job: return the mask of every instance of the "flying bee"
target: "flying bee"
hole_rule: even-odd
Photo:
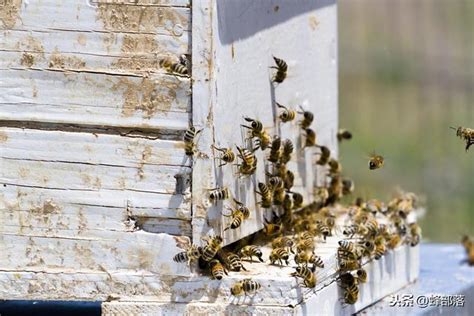
[[[359,268],[356,272],[356,274],[358,282],[362,283],[366,283],[367,282],[368,276],[367,271],[361,268]]]
[[[285,79],[287,76],[288,65],[287,64],[284,60],[273,56],[273,58],[276,64],[276,66],[272,66],[271,68],[273,68],[277,70],[273,78],[273,82],[280,83],[282,83]]]
[[[270,149],[270,154],[268,160],[269,161],[275,163],[276,163],[279,161],[282,154],[281,145],[281,138],[277,136],[273,139]]]
[[[373,153],[369,160],[369,169],[372,170],[378,169],[383,167],[384,163],[384,158],[380,155]]]
[[[298,209],[302,207],[303,205],[304,200],[303,195],[297,192],[292,192],[293,201],[293,205],[294,209]]]
[[[239,250],[239,254],[241,257],[242,258],[249,258],[251,262],[252,260],[253,255],[254,256],[257,257],[260,262],[264,262],[264,260],[262,258],[262,251],[256,246],[252,245],[248,245]]]
[[[271,244],[273,249],[280,248],[284,248],[288,249],[291,253],[293,253],[293,249],[292,249],[294,245],[294,241],[289,237],[285,236],[281,236],[274,239],[273,240]]]
[[[306,130],[312,123],[314,119],[314,116],[312,112],[306,111],[300,106],[301,112],[299,112],[297,113],[303,114],[303,118],[300,122],[300,125],[302,129]]]
[[[465,141],[466,141],[466,146],[465,148],[466,152],[468,151],[470,146],[474,144],[474,129],[462,127],[454,128],[455,127],[450,127],[451,129],[456,130],[456,135]]]
[[[176,63],[172,61],[172,60],[168,58],[163,58],[165,59],[161,59],[159,63],[162,68],[163,68],[170,73],[176,74],[184,76],[189,74],[188,69],[186,66],[180,63]]]
[[[198,260],[201,255],[202,249],[202,248],[192,244],[184,251],[177,254],[173,257],[173,261],[178,262],[187,262],[188,266],[193,261],[194,261]]]
[[[313,263],[313,268],[317,267],[322,268],[324,268],[324,263],[321,257],[316,255],[313,253],[309,251],[300,251],[302,252],[298,252],[295,256],[295,262],[299,265],[305,264],[307,265],[311,263],[312,265]]]
[[[244,215],[241,210],[237,209],[234,210],[230,208],[227,209],[231,210],[231,214],[229,215],[222,214],[226,217],[231,217],[231,220],[229,224],[224,230],[225,231],[229,229],[235,229],[239,227],[241,227],[240,226],[244,220]]]
[[[283,110],[279,115],[280,120],[285,123],[286,122],[288,122],[294,120],[296,116],[296,111],[288,109],[288,108],[282,105],[277,102],[276,104],[278,108],[283,109]]]
[[[359,289],[357,285],[355,284],[353,285],[345,288],[344,297],[344,302],[347,304],[354,304],[357,302],[359,295]]]
[[[340,143],[343,140],[348,140],[352,139],[352,133],[349,131],[345,129],[339,129],[338,133],[337,134],[337,138]]]
[[[342,164],[335,159],[333,158],[331,159],[330,159],[328,163],[329,167],[329,171],[330,175],[337,175],[341,173],[342,171]]]
[[[316,135],[315,131],[309,128],[305,129],[305,141],[304,148],[309,147],[315,146],[316,144]]]
[[[226,270],[219,260],[215,259],[213,259],[209,262],[209,266],[211,270],[211,274],[214,279],[220,280],[224,277],[224,273],[226,275],[228,274]]]
[[[201,258],[206,262],[208,262],[214,258],[217,253],[221,248],[221,243],[222,245],[223,240],[221,236],[215,236],[211,237],[205,237],[202,239],[207,241],[207,242],[202,251]]]
[[[298,266],[294,269],[297,271],[290,274],[293,276],[303,278],[305,287],[314,288],[316,285],[316,279],[314,274],[312,270],[306,266]]]
[[[197,132],[194,126],[190,126],[186,131],[184,135],[184,140],[185,154],[189,156],[195,155],[194,154],[196,150],[194,141],[195,137],[203,130],[198,130]]]
[[[284,201],[285,197],[286,194],[284,189],[278,189],[274,191],[273,192],[273,204],[276,205],[282,205]]]
[[[247,271],[243,265],[242,264],[241,258],[237,255],[231,252],[225,252],[222,256],[224,260],[224,261],[229,269],[229,270],[234,271],[240,271],[242,270]]]
[[[271,264],[274,264],[278,261],[280,265],[283,265],[283,261],[284,263],[285,261],[286,265],[289,265],[289,255],[288,251],[284,248],[275,248],[277,249],[273,249],[269,257]]]
[[[221,167],[229,163],[235,162],[234,161],[236,157],[235,153],[233,152],[231,148],[219,148],[213,145],[212,146],[212,147],[220,152],[221,154],[219,158],[219,159],[224,162],[222,163],[217,167]]]
[[[355,187],[354,182],[352,179],[344,178],[342,180],[342,191],[343,195],[348,195],[352,193],[354,191]]]
[[[259,191],[257,191],[255,192],[261,196],[261,201],[259,202],[262,208],[269,208],[272,206],[273,198],[273,193],[265,183],[259,182],[258,185]]]
[[[324,166],[325,165],[329,162],[331,151],[330,153],[329,147],[316,145],[320,150],[321,152],[319,153],[320,157],[319,158],[316,162],[316,164]]]
[[[226,187],[222,187],[224,188],[218,188],[212,189],[210,193],[209,194],[209,198],[212,202],[216,203],[218,201],[228,199],[230,196],[230,192],[228,188]]]
[[[284,164],[288,163],[291,159],[291,156],[294,150],[294,146],[291,140],[287,139],[286,138],[283,142],[283,147],[282,154],[280,160],[281,163]]]

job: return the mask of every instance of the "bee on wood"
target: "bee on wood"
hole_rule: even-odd
[[[227,199],[229,199],[230,195],[230,192],[228,188],[226,187],[222,187],[224,188],[218,188],[212,189],[210,193],[209,194],[209,198],[212,202],[216,203],[215,202]]]
[[[286,194],[284,189],[278,189],[274,191],[273,192],[273,204],[276,205],[282,205],[284,201],[285,197],[285,193]]]
[[[386,252],[386,248],[385,243],[379,243],[381,244],[376,244],[375,248],[374,255],[375,260],[379,260]]]
[[[233,271],[237,271],[237,272],[242,270],[247,271],[243,265],[242,264],[241,258],[237,255],[231,252],[225,252],[222,256],[229,270]]]
[[[280,265],[283,265],[283,261],[284,263],[285,261],[286,265],[289,265],[289,255],[288,251],[284,248],[275,248],[277,249],[273,249],[269,257],[271,264],[275,264],[276,261],[277,263],[277,260]]]
[[[194,261],[198,260],[201,255],[202,251],[202,248],[192,244],[184,251],[177,254],[173,257],[173,261],[180,263],[185,262],[189,265],[193,261]]]
[[[315,131],[309,128],[305,129],[305,139],[304,148],[309,147],[315,146],[316,144],[316,135]]]
[[[234,198],[234,203],[236,203],[238,209],[243,215],[244,219],[248,219],[250,216],[250,211],[243,203],[239,201]]]
[[[366,241],[361,241],[360,244],[363,250],[363,254],[366,256],[371,256],[371,255],[375,250],[375,244],[373,241],[369,240],[364,240]]]
[[[313,251],[315,247],[315,244],[312,238],[310,239],[303,239],[299,240],[296,244],[296,248],[297,252],[298,253],[306,251]]]
[[[255,142],[256,146],[256,149],[266,150],[271,144],[272,140],[269,134],[265,131],[261,132]]]
[[[208,237],[201,238],[207,242],[206,246],[203,247],[201,257],[205,262],[208,262],[214,258],[217,253],[221,248],[221,243],[222,245],[223,240],[221,236],[215,236],[211,237],[207,236]]]
[[[281,236],[274,239],[273,239],[271,244],[273,249],[280,248],[284,248],[288,250],[289,252],[293,253],[293,250],[294,242],[290,237],[286,236]]]
[[[245,217],[242,211],[238,209],[235,209],[227,208],[231,210],[231,214],[229,215],[227,215],[223,214],[224,217],[231,217],[231,220],[229,224],[224,230],[225,231],[229,229],[234,229],[239,228],[243,221],[244,221]]]
[[[219,260],[215,259],[212,259],[209,263],[210,271],[211,269],[211,274],[214,279],[220,280],[224,277],[224,273],[226,275],[228,274],[226,270]]]
[[[352,179],[344,178],[342,180],[342,193],[343,195],[347,195],[352,194],[355,188],[354,182]]]
[[[324,263],[321,257],[316,255],[312,252],[308,251],[300,251],[302,252],[298,252],[295,256],[295,262],[299,265],[304,265],[313,264],[313,270],[315,267],[324,268]]]
[[[368,275],[365,269],[359,268],[356,272],[357,279],[359,283],[366,283],[368,279]]]
[[[261,287],[261,284],[257,282],[250,279],[245,279],[243,280],[238,282],[233,285],[231,289],[231,294],[235,296],[241,295],[244,293],[245,295],[252,294],[256,293]]]
[[[203,130],[198,130],[197,132],[194,126],[190,126],[186,131],[184,135],[184,140],[185,154],[189,156],[190,156],[194,155],[195,151],[195,145],[194,141],[195,137]]]
[[[369,169],[371,170],[375,170],[383,167],[384,163],[384,158],[380,155],[373,153],[369,160]]]
[[[257,257],[260,262],[264,262],[264,260],[262,258],[263,255],[262,252],[259,247],[252,245],[249,245],[245,246],[239,251],[239,255],[244,259],[248,258],[251,261],[253,261],[252,257]]]
[[[273,191],[277,190],[284,189],[284,183],[283,179],[279,176],[272,176],[270,174],[266,174],[271,176],[270,179],[268,181],[268,187]]]
[[[350,271],[356,270],[360,268],[361,266],[359,261],[353,259],[349,259],[341,258],[338,261],[338,266],[339,266],[338,270],[339,272]]]
[[[325,241],[327,237],[331,235],[331,230],[326,223],[325,223],[320,220],[319,220],[317,221],[316,222],[316,235],[320,235],[324,237],[323,238]]]
[[[349,131],[345,129],[339,129],[339,131],[337,133],[337,138],[340,143],[343,140],[348,140],[352,139],[352,133]]]
[[[329,192],[328,188],[324,187],[315,187],[314,190],[314,195],[315,201],[319,204],[324,205],[329,198]]]
[[[269,208],[272,206],[273,198],[273,193],[265,183],[259,182],[258,185],[258,187],[260,191],[257,191],[255,192],[261,196],[261,201],[258,203],[260,204],[262,208]]]
[[[181,54],[179,58],[179,63],[187,68],[188,72],[188,74],[191,74],[192,67],[191,62],[192,56],[189,54]]]
[[[359,295],[359,289],[357,285],[355,283],[354,285],[347,287],[343,288],[345,289],[344,296],[344,302],[347,304],[354,304],[357,302]]]
[[[188,67],[180,63],[173,62],[170,58],[165,58],[160,60],[159,65],[163,68],[168,72],[174,74],[185,76],[189,74]]]
[[[339,275],[338,279],[340,282],[342,288],[345,288],[350,287],[354,285],[358,285],[357,280],[352,273],[348,272],[344,272]]]
[[[288,108],[278,103],[276,103],[277,107],[281,109],[283,109],[281,113],[279,115],[280,120],[285,123],[286,122],[288,122],[294,120],[296,116],[296,111],[288,109]]]
[[[374,219],[370,219],[364,223],[364,226],[367,232],[366,232],[365,236],[368,238],[373,238],[378,234],[379,228],[379,223]]]
[[[303,130],[305,130],[309,128],[309,127],[312,123],[314,119],[314,116],[312,112],[308,111],[306,111],[300,106],[301,111],[298,111],[299,114],[303,114],[303,118],[300,122],[300,125]]]
[[[257,159],[254,153],[251,151],[247,149],[243,148],[241,148],[237,146],[237,149],[239,153],[238,156],[242,159],[242,163],[238,165],[240,173],[244,175],[250,175],[254,173],[256,169],[257,163]]]
[[[457,128],[451,127],[450,126],[451,129],[456,130],[456,136],[460,137],[462,139],[466,142],[466,146],[465,148],[466,152],[468,151],[470,146],[474,144],[474,129],[462,127],[461,126]]]
[[[273,56],[273,58],[276,64],[276,66],[272,66],[271,68],[273,68],[277,70],[273,78],[273,82],[280,83],[282,83],[285,79],[287,75],[288,66],[286,62],[282,59]]]
[[[291,274],[293,276],[302,278],[304,281],[304,285],[309,288],[314,288],[316,285],[316,278],[312,270],[306,266],[299,266],[295,267],[296,271]]]
[[[287,139],[285,139],[283,143],[283,147],[282,154],[280,159],[280,163],[285,164],[287,163],[291,160],[291,156],[293,152],[294,148],[294,146],[291,140]]]
[[[273,139],[270,149],[270,154],[268,160],[269,161],[273,163],[277,163],[279,161],[282,154],[281,145],[281,138],[277,136]]]
[[[393,233],[395,234],[391,234],[391,235],[387,242],[387,247],[392,250],[396,248],[401,242],[401,238],[399,234]]]
[[[348,226],[343,230],[343,235],[347,236],[349,238],[353,238],[354,236],[354,235],[358,234],[359,230],[359,225],[355,224]]]
[[[291,170],[287,170],[284,179],[284,186],[286,190],[291,190],[294,184],[294,180],[295,178],[294,174]]]
[[[292,192],[293,202],[293,207],[294,209],[298,209],[302,207],[304,202],[303,195],[299,193],[295,192]]]
[[[260,121],[247,117],[245,117],[244,120],[250,123],[250,126],[244,125],[242,124],[241,126],[245,128],[250,129],[252,138],[253,137],[259,137],[260,134],[264,131],[264,127],[262,123]]]
[[[231,148],[219,148],[213,145],[212,146],[213,148],[217,150],[221,153],[219,157],[220,160],[224,162],[217,167],[221,167],[229,163],[235,162],[234,161],[236,157],[235,153],[233,152]]]
[[[316,147],[318,147],[320,149],[319,158],[316,162],[316,164],[324,166],[325,165],[329,162],[331,151],[330,153],[329,147],[316,145]]]
[[[311,240],[309,241],[313,242],[315,235],[314,235],[311,233],[307,231],[303,231],[303,232],[299,234],[297,238],[299,241],[304,240]]]
[[[281,234],[283,230],[283,226],[281,224],[277,223],[270,223],[265,220],[264,228],[263,230],[265,235],[268,236],[275,236]]]
[[[359,249],[357,245],[350,241],[345,240],[341,240],[337,243],[339,244],[338,251],[338,256],[344,259],[357,260],[360,258],[361,254],[359,253]]]

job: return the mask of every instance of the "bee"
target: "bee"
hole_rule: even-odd
[[[338,263],[339,269],[340,272],[347,271],[351,271],[359,269],[361,266],[359,261],[351,259],[346,259],[342,258],[344,259],[339,259]]]
[[[194,126],[190,126],[186,131],[184,135],[184,140],[185,154],[189,156],[192,156],[195,152],[195,145],[194,141],[195,137],[203,130],[198,130],[197,132]]]
[[[208,262],[213,259],[219,250],[220,250],[223,240],[221,236],[215,236],[211,237],[208,237],[202,238],[207,241],[207,245],[203,248],[202,252],[201,257],[205,262]]]
[[[358,282],[362,283],[366,283],[368,278],[368,276],[366,270],[359,268],[356,272],[356,274]]]
[[[276,261],[278,261],[280,265],[283,265],[283,261],[287,264],[285,265],[289,265],[289,255],[288,251],[284,248],[275,248],[277,249],[273,249],[269,257],[271,264],[275,264]]]
[[[309,128],[308,128],[306,129],[305,130],[305,142],[304,147],[311,147],[316,145],[316,135],[315,131]]]
[[[284,248],[288,249],[292,254],[293,252],[293,250],[292,249],[294,245],[294,241],[289,237],[285,236],[281,236],[274,239],[273,240],[271,244],[273,249],[280,248]]]
[[[284,185],[286,190],[291,190],[294,184],[294,180],[295,178],[294,173],[290,170],[286,170],[286,172],[284,180]]]
[[[273,78],[273,82],[280,83],[282,83],[285,79],[287,75],[288,66],[286,62],[282,59],[273,56],[273,58],[276,64],[276,66],[272,66],[271,68],[277,69],[277,70]]]
[[[329,230],[329,235],[327,236],[332,236],[332,231],[335,226],[335,217],[326,217],[324,221],[324,223],[327,227]]]
[[[375,246],[374,242],[370,240],[368,240],[360,242],[361,245],[363,250],[363,254],[367,256],[370,256],[375,250]]]
[[[374,256],[375,260],[379,260],[385,253],[386,252],[386,248],[385,243],[378,243],[380,244],[376,244],[375,247]]]
[[[372,219],[365,222],[364,226],[367,231],[367,233],[365,234],[368,238],[372,238],[376,236],[377,235],[379,230],[379,226],[378,222],[374,219]]]
[[[276,205],[282,205],[284,201],[285,197],[285,190],[283,189],[279,189],[274,191],[273,192],[273,204]]]
[[[215,259],[213,259],[209,262],[209,266],[211,270],[211,274],[214,279],[220,280],[224,277],[224,273],[226,275],[228,274],[226,270],[219,260]]]
[[[298,265],[305,264],[313,264],[313,268],[315,267],[324,268],[324,263],[321,257],[316,255],[313,253],[309,251],[300,251],[302,252],[298,252],[295,256],[295,261]]]
[[[280,162],[276,164],[275,163],[274,170],[275,175],[277,175],[285,179],[286,175],[288,170],[286,164]]]
[[[410,245],[413,247],[419,244],[419,243],[421,239],[421,229],[418,224],[414,223],[410,223],[412,224],[409,224],[409,228],[411,237],[410,241]]]
[[[287,139],[285,139],[282,145],[283,145],[282,155],[281,156],[280,161],[282,164],[286,164],[287,163],[291,160],[291,156],[293,152],[294,148],[294,146],[291,140]]]
[[[237,205],[238,210],[243,214],[244,219],[248,219],[250,216],[250,211],[243,203],[239,201],[234,198],[234,203],[238,204]]]
[[[341,240],[337,243],[339,244],[339,248],[337,249],[341,250],[346,253],[353,253],[355,254],[358,250],[356,244],[353,243],[353,242],[345,240]]]
[[[357,285],[355,284],[351,286],[345,288],[344,298],[344,302],[347,304],[354,304],[357,302],[359,294],[359,289]]]
[[[314,119],[314,116],[312,112],[306,111],[300,106],[301,112],[299,112],[297,113],[303,114],[303,118],[300,122],[300,125],[302,129],[306,130],[312,123]]]
[[[316,162],[316,164],[324,166],[325,165],[329,162],[331,151],[330,153],[329,147],[316,145],[320,150],[320,154],[319,152],[320,157],[319,158]]]
[[[467,253],[468,253],[470,248],[474,246],[474,240],[467,235],[463,235],[461,241],[461,243],[464,248],[466,252]]]
[[[226,187],[222,187],[224,188],[218,188],[212,189],[209,195],[209,199],[214,202],[227,199],[230,197],[230,192],[228,188]]]
[[[293,205],[294,209],[298,209],[302,207],[304,199],[302,194],[295,192],[292,193],[293,201]]]
[[[315,247],[315,245],[313,240],[312,238],[310,239],[303,239],[299,240],[296,244],[296,248],[297,252],[298,253],[306,251],[313,251]]]
[[[258,203],[264,208],[270,208],[272,205],[273,200],[273,196],[272,192],[269,188],[265,183],[259,182],[258,185],[259,191],[257,191],[255,192],[261,196],[261,201]]]
[[[265,131],[263,131],[263,132],[259,134],[258,138],[256,141],[256,149],[266,150],[271,144],[272,140],[269,134]]]
[[[276,163],[279,161],[282,154],[281,145],[281,138],[277,136],[273,139],[270,149],[270,154],[268,160],[269,161],[275,163]]]
[[[239,164],[239,169],[240,173],[246,175],[250,175],[254,173],[256,169],[257,161],[255,154],[251,151],[247,149],[236,146],[239,153],[238,155],[241,159],[243,163]]]
[[[257,282],[250,279],[245,279],[243,280],[238,282],[233,285],[231,289],[231,294],[235,296],[241,295],[243,293],[246,295],[255,293],[261,288],[261,284]]]
[[[235,162],[234,161],[236,157],[235,153],[233,152],[231,148],[219,148],[213,145],[212,147],[220,152],[221,154],[219,158],[219,159],[224,162],[222,163],[217,167],[221,167],[229,163]]]
[[[231,214],[229,215],[222,214],[226,217],[231,217],[231,219],[230,224],[223,230],[225,231],[229,229],[234,229],[239,228],[245,218],[244,217],[244,213],[240,210],[239,209],[233,210],[230,208],[227,209],[231,210]]]
[[[278,235],[283,231],[283,227],[281,224],[271,223],[266,222],[264,225],[264,234],[267,236],[273,236]]]
[[[358,234],[359,230],[359,225],[353,224],[354,225],[347,226],[343,231],[343,235],[347,236],[349,238],[353,238],[354,235]]]
[[[264,262],[263,258],[262,260],[262,255],[263,257],[261,250],[256,246],[252,245],[248,245],[239,250],[239,254],[241,257],[242,258],[249,258],[251,262],[253,256],[257,257],[260,262]]]
[[[304,285],[309,288],[314,288],[316,285],[316,279],[314,274],[312,270],[306,266],[298,266],[295,268],[297,272],[294,272],[290,275],[297,277],[302,277],[304,281]]]
[[[243,265],[242,266],[241,258],[237,255],[231,252],[228,252],[224,253],[222,257],[223,257],[224,261],[229,269],[229,270],[234,271],[240,271],[242,270],[247,271]]]
[[[331,159],[330,159],[328,163],[329,167],[329,173],[332,175],[337,175],[341,173],[342,171],[342,164],[335,159],[333,158]]]
[[[159,65],[167,71],[174,74],[183,75],[187,75],[189,74],[188,69],[186,66],[180,63],[176,63],[171,60],[172,59],[166,58],[160,60]]]
[[[348,272],[344,272],[339,275],[338,280],[340,281],[342,289],[343,288],[347,288],[358,284],[358,280],[356,279],[352,273]]]
[[[177,254],[173,257],[173,261],[181,263],[186,261],[188,265],[189,264],[193,261],[194,261],[198,260],[201,255],[202,249],[202,248],[197,246],[193,244],[189,246],[186,250]]]
[[[391,235],[387,242],[387,246],[388,248],[393,250],[394,249],[400,244],[401,240],[401,238],[399,234],[393,233],[395,234],[391,234]]]
[[[284,183],[283,179],[279,176],[271,176],[269,180],[268,181],[268,186],[272,191],[284,189]]]
[[[374,153],[370,158],[369,161],[369,169],[372,170],[378,169],[383,167],[384,163],[384,158],[380,155]]]
[[[347,195],[351,194],[354,190],[355,188],[354,181],[350,179],[346,178],[343,178],[342,181],[342,191],[343,195]]]
[[[474,144],[474,129],[462,127],[454,128],[455,127],[450,127],[451,129],[456,130],[456,136],[457,136],[466,141],[466,146],[465,148],[466,152],[468,151],[470,146]]]
[[[328,226],[328,225],[324,223],[320,220],[319,219],[316,223],[317,235],[322,235],[324,240],[326,240],[327,237],[331,235],[331,230]]]
[[[317,187],[314,189],[314,193],[315,201],[316,201],[320,204],[323,205],[325,204],[329,197],[329,192],[327,188],[325,187]]]
[[[313,240],[315,236],[311,233],[307,231],[305,231],[303,232],[298,235],[298,239],[299,241],[304,240],[311,240],[311,242],[315,241]]]
[[[296,116],[296,111],[292,110],[290,110],[286,107],[282,105],[277,102],[276,104],[278,108],[284,109],[283,110],[279,116],[280,120],[285,123],[286,122],[288,122],[294,120]]]
[[[188,73],[192,72],[191,71],[191,60],[192,56],[189,54],[183,54],[179,56],[179,63],[184,66],[188,69]]]
[[[349,131],[345,129],[339,129],[339,131],[337,133],[337,138],[340,143],[343,140],[348,140],[352,139],[352,133]]]

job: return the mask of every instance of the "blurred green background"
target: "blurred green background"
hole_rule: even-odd
[[[427,211],[421,222],[425,240],[444,242],[459,242],[461,233],[474,234],[474,147],[467,154],[464,150],[465,143],[448,126],[462,126],[474,128],[474,0],[340,0],[339,4],[339,84],[340,126],[353,131],[354,140],[340,144],[340,155],[346,174],[355,180],[357,195],[389,199],[398,187],[423,195]],[[367,158],[373,150],[385,156],[387,162],[382,170],[368,171]]]

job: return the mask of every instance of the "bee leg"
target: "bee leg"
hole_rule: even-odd
[[[219,164],[218,167],[221,167],[227,164],[226,162]]]
[[[260,257],[258,257],[259,261],[263,263],[265,261]]]
[[[248,271],[242,264],[241,267],[244,271]]]

